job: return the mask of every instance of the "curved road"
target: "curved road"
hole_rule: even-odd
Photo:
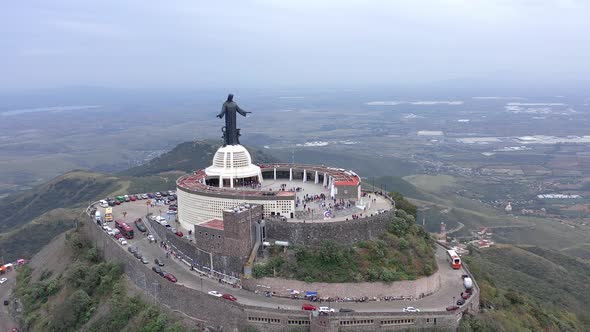
[[[237,297],[239,303],[258,307],[275,308],[294,310],[300,310],[302,304],[308,301],[265,296],[241,289],[237,289],[225,284],[221,284],[216,280],[201,276],[179,260],[165,257],[165,251],[156,243],[149,243],[145,234],[138,231],[134,228],[136,238],[128,241],[128,246],[138,247],[140,252],[146,257],[150,264],[146,264],[146,269],[151,269],[155,258],[163,260],[165,264],[163,269],[175,275],[179,283],[187,287],[206,292],[214,290],[224,293],[229,293]],[[443,311],[456,300],[460,297],[460,293],[464,290],[461,277],[463,270],[453,270],[446,260],[446,252],[442,247],[438,246],[436,257],[439,269],[436,273],[441,277],[441,288],[434,293],[421,299],[406,301],[401,300],[391,301],[371,301],[362,303],[348,302],[333,302],[328,305],[334,308],[351,308],[358,312],[401,312],[404,307],[411,306],[417,307],[422,311]],[[114,219],[125,220],[129,223],[140,217],[145,218],[146,210],[145,200],[135,202],[129,202],[113,208]],[[164,211],[165,207],[156,207],[149,210],[160,208]],[[104,216],[104,209],[100,208],[101,214]],[[123,211],[127,212],[126,217],[123,217]],[[120,245],[114,241],[111,245]],[[88,226],[99,227],[94,224]],[[113,223],[108,224],[113,227]]]

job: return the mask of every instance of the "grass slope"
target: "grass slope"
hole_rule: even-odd
[[[435,272],[437,268],[434,253],[434,242],[421,226],[416,225],[414,216],[409,214],[402,210],[398,210],[392,219],[388,231],[380,235],[379,239],[371,241],[362,241],[351,247],[342,246],[332,241],[324,241],[319,249],[299,246],[282,254],[278,249],[271,252],[271,257],[267,263],[255,265],[253,271],[255,277],[274,276],[311,282],[348,282],[379,281],[388,282],[402,280],[411,280],[421,276],[428,276]]]
[[[18,274],[15,295],[21,300],[22,306],[21,318],[27,331],[144,331],[180,332],[191,330],[178,323],[173,323],[169,317],[137,296],[129,296],[122,276],[123,272],[121,267],[114,263],[108,263],[103,260],[98,250],[82,240],[76,232],[70,232],[64,237],[60,237],[40,252],[39,256],[32,260],[31,265],[21,268]],[[57,256],[62,261],[55,264],[45,264],[39,260],[50,260]]]
[[[590,265],[555,251],[533,246],[529,247],[504,246],[479,252],[473,250],[473,255],[463,258],[473,273],[481,288],[481,303],[484,310],[483,314],[464,320],[461,331],[586,331],[590,329],[590,318],[587,314],[587,309],[590,305]]]

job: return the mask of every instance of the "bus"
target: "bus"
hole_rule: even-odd
[[[129,239],[133,239],[134,235],[134,233],[133,229],[129,225],[122,221],[117,220],[116,222],[115,220],[115,227],[120,230],[121,234],[126,238]]]
[[[461,267],[461,260],[458,254],[453,250],[447,250],[447,260],[450,264],[450,266],[454,269],[460,269]]]
[[[107,207],[105,210],[105,221],[107,222],[111,222],[113,220],[112,209],[111,207]]]

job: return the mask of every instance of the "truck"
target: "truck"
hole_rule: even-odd
[[[467,277],[465,278],[463,278],[463,284],[466,290],[471,290],[473,287],[473,282],[471,278]]]
[[[113,220],[112,209],[113,208],[109,207],[105,209],[105,221],[108,222],[112,221]]]

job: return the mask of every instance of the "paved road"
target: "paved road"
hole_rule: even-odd
[[[136,238],[129,241],[129,245],[138,247],[140,251],[151,263],[146,265],[148,271],[152,267],[155,258],[162,259],[165,263],[163,269],[175,275],[178,280],[178,283],[188,287],[206,292],[214,290],[224,293],[229,293],[237,297],[239,303],[260,307],[275,308],[279,307],[284,309],[299,310],[305,301],[274,297],[270,298],[241,289],[237,289],[225,284],[221,284],[216,280],[200,276],[179,260],[165,257],[165,251],[156,243],[149,243],[145,235],[135,229]],[[409,301],[372,301],[363,303],[345,302],[332,303],[329,305],[337,309],[342,307],[351,308],[359,312],[401,312],[404,307],[413,306],[425,311],[442,311],[453,302],[453,297],[458,298],[463,290],[461,275],[463,274],[463,270],[453,270],[446,261],[446,253],[440,246],[435,254],[439,268],[438,274],[441,279],[441,288],[433,294],[421,299]],[[145,201],[125,203],[113,209],[114,219],[124,219],[130,223],[138,217],[144,218],[147,211]],[[166,211],[165,207],[150,208],[151,212],[158,212],[158,210]],[[126,218],[123,217],[123,211],[127,212]],[[103,216],[105,209],[100,209]],[[113,245],[118,245],[113,240]],[[150,270],[149,273],[155,273]]]
[[[18,326],[12,318],[8,312],[8,306],[3,305],[4,300],[8,300],[16,283],[16,271],[10,271],[0,277],[4,277],[8,279],[4,284],[0,284],[0,306],[2,307],[0,310],[0,331],[11,331],[11,329]]]

